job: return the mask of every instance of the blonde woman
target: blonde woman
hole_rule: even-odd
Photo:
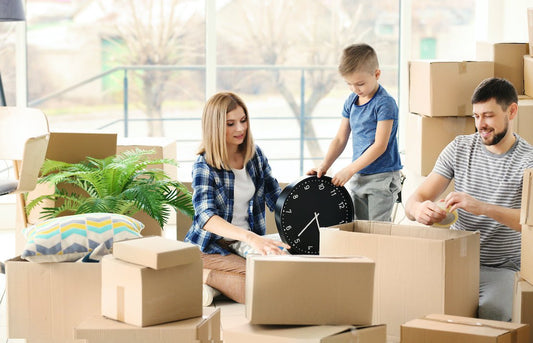
[[[269,164],[259,147],[254,145],[247,107],[238,95],[228,92],[220,92],[210,98],[204,108],[202,118],[202,141],[192,173],[193,200],[195,214],[192,225],[184,240],[198,245],[203,253],[204,273],[204,283],[212,288],[207,287],[208,292],[213,289],[240,303],[244,303],[245,259],[235,253],[231,247],[237,242],[244,242],[261,254],[283,254],[283,248],[290,249],[287,244],[264,237],[266,231],[265,216],[265,204],[272,211],[281,190],[277,180],[272,176]],[[213,294],[206,294],[206,289],[204,285],[204,306],[210,305]]]

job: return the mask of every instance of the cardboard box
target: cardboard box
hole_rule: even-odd
[[[101,287],[102,293],[101,314],[109,318],[118,320],[126,323],[143,327],[200,316],[202,312],[202,262],[198,251],[198,258],[176,266],[157,270],[145,266],[127,262],[110,255],[105,256],[102,260],[102,283]]]
[[[510,81],[515,88],[518,94],[524,94],[524,56],[529,54],[529,43],[515,43],[507,42],[495,43],[482,41],[478,41],[476,45],[476,59],[483,61],[494,61],[494,77],[504,78]]]
[[[272,256],[248,255],[246,270],[246,316],[252,324],[311,325],[369,325],[372,320],[372,299],[374,279],[374,262],[365,257],[351,257],[331,258],[322,256],[296,255],[284,255]]]
[[[443,61],[419,60],[419,61],[409,61],[409,111],[415,113],[423,115],[436,117],[447,116],[472,116],[472,110],[471,97],[475,89],[481,81],[494,75],[494,62],[488,61],[451,61],[447,62]]]
[[[220,309],[211,307],[204,307],[202,316],[180,321],[173,322],[141,328],[99,316],[94,316],[85,320],[76,327],[75,332],[75,337],[79,339],[84,339],[88,343],[135,343],[158,342],[162,343],[179,342],[217,343],[221,342]]]
[[[520,96],[518,103],[518,114],[512,122],[513,133],[514,131],[531,144],[533,144],[533,98],[526,96]]]
[[[533,169],[526,169],[524,172],[523,181],[523,185],[521,205],[521,210],[520,223],[523,225],[528,225],[533,226]]]
[[[148,267],[157,270],[195,262],[200,259],[200,250],[196,245],[162,237],[156,236],[137,239],[132,239],[113,243],[113,256],[124,261]]]
[[[426,176],[431,172],[440,153],[456,136],[475,133],[475,122],[473,117],[429,117],[420,115],[413,113],[409,113],[407,118],[406,129],[406,148],[405,165],[412,171],[422,176]]]
[[[116,150],[116,154],[120,154],[125,151],[138,149],[145,150],[154,150],[154,155],[149,155],[150,159],[177,159],[177,147],[176,140],[174,139],[162,137],[140,137],[124,138],[122,137],[118,139]],[[177,179],[177,167],[169,164],[162,164],[150,166],[150,168],[156,168],[164,170],[166,174],[173,179]]]
[[[319,343],[386,343],[386,325],[366,326],[359,327],[353,326],[291,326],[261,325],[245,324],[240,326],[224,329],[224,343],[231,343]]]
[[[479,233],[435,228],[417,225],[401,225],[382,222],[357,221],[337,226],[337,229],[325,228],[320,230],[320,254],[344,256],[353,255],[364,255],[375,261],[376,266],[375,273],[373,323],[383,323],[387,325],[388,336],[399,337],[400,325],[408,320],[430,313],[443,313],[466,316],[474,316],[477,312],[479,292]]]
[[[494,342],[525,343],[529,341],[529,333],[530,329],[528,325],[497,321],[437,314],[431,314],[419,319],[410,320],[410,321],[401,326],[401,343],[420,343],[427,342],[438,343],[461,342],[477,342],[475,343]]]
[[[21,339],[25,338],[27,343],[41,342],[77,342],[74,336],[74,328],[88,317],[100,314],[100,294],[101,276],[99,263],[33,263],[16,258],[6,262],[7,324],[7,337],[11,339]]]
[[[521,278],[519,273],[516,273],[515,276],[512,320],[514,323],[518,323],[527,324],[531,327],[533,324],[533,285]],[[533,336],[530,332],[530,337],[529,342],[533,343]]]

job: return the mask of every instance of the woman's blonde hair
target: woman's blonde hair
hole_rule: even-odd
[[[255,151],[255,147],[250,127],[250,120],[247,108],[242,99],[234,93],[228,92],[221,92],[212,96],[207,102],[204,108],[202,116],[202,142],[199,149],[198,154],[203,154],[208,164],[218,169],[231,169],[230,164],[226,141],[226,115],[238,107],[242,108],[247,118],[248,128],[243,143],[239,146],[239,150],[244,156],[244,165],[253,157]]]

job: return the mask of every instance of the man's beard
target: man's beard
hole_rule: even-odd
[[[492,139],[486,140],[482,139],[483,143],[484,144],[488,146],[495,145],[497,144],[504,138],[508,131],[508,121],[507,121],[504,129],[498,133],[494,132]]]

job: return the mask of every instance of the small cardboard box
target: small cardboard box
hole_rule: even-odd
[[[529,51],[530,55],[533,55],[533,8],[529,8],[527,9],[528,25],[529,47]]]
[[[524,60],[523,56],[529,54],[529,43],[515,43],[509,42],[495,43],[483,41],[478,41],[476,47],[476,60],[494,61],[494,77],[504,78],[511,82],[515,88],[518,94],[524,94]]]
[[[357,326],[293,326],[261,325],[246,324],[242,325],[224,330],[224,343],[231,343],[319,343],[386,343],[386,327],[382,325],[355,327]]]
[[[412,171],[422,176],[426,176],[431,172],[440,153],[456,136],[475,133],[475,120],[471,117],[429,117],[413,113],[409,113],[407,118],[406,133],[406,148],[405,165]]]
[[[472,115],[472,110],[471,97],[475,89],[481,81],[494,75],[494,62],[488,61],[442,61],[420,60],[418,61],[409,61],[409,111],[418,114],[435,117],[448,116],[468,116]]]
[[[246,316],[252,324],[311,325],[369,325],[372,320],[372,299],[374,279],[374,262],[365,257],[348,257],[334,258],[304,255],[292,255],[270,256],[248,255],[246,270]]]
[[[468,316],[473,316],[477,313],[479,290],[479,233],[435,228],[417,225],[401,225],[382,222],[357,221],[332,228],[320,229],[320,254],[344,256],[355,255],[364,255],[375,261],[374,314],[373,323],[383,323],[387,325],[388,336],[399,337],[399,326],[408,320],[430,313],[445,313]]]
[[[6,261],[7,326],[8,332],[7,337],[11,339],[21,339],[25,338],[27,343],[39,342],[43,343],[72,342],[77,342],[74,336],[74,328],[88,317],[100,314],[101,292],[101,263],[34,263],[16,258]]]
[[[401,343],[421,343],[425,342],[438,343],[460,342],[493,343],[527,343],[529,340],[530,325],[480,319],[438,314],[431,314],[419,319],[411,320],[401,326]]]
[[[156,236],[133,239],[113,243],[113,256],[124,261],[152,268],[156,270],[173,267],[178,265],[190,263],[200,259],[200,250],[196,245],[162,237]]]
[[[533,324],[533,285],[521,278],[519,273],[516,273],[515,276],[512,320],[514,323],[518,323],[527,324],[531,327]],[[530,332],[530,337],[529,342],[533,343],[533,336]]]
[[[118,320],[127,323],[143,327],[200,316],[202,312],[202,263],[199,251],[194,259],[188,250],[183,258],[178,258],[175,266],[157,270],[145,266],[124,261],[110,255],[104,256],[102,262],[102,310],[101,314],[109,318]],[[185,260],[186,256],[190,260]]]
[[[137,343],[158,342],[163,343],[180,342],[203,343],[221,343],[220,310],[212,307],[204,307],[202,316],[189,319],[141,328],[117,321],[105,318],[101,316],[94,316],[85,320],[76,327],[75,332],[75,337],[79,339],[84,339],[88,343]]]

